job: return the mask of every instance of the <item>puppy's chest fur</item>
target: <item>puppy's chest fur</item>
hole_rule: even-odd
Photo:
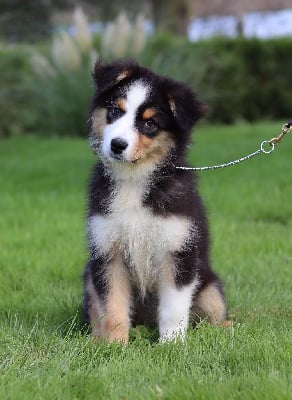
[[[143,206],[143,197],[149,188],[145,183],[134,180],[125,180],[116,184],[110,199],[109,212],[105,215],[96,214],[89,218],[89,231],[91,243],[97,251],[108,257],[113,258],[117,257],[122,258],[136,284],[143,290],[150,289],[161,279],[173,276],[174,270],[173,254],[183,249],[190,239],[192,228],[192,222],[189,218],[175,215],[165,216],[154,215],[150,208]]]

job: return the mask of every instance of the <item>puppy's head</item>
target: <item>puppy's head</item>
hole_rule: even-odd
[[[131,61],[126,61],[109,64],[97,63],[93,74],[96,88],[89,120],[90,138],[91,145],[102,158],[110,162],[142,163],[146,161],[157,164],[166,159],[170,152],[183,153],[189,141],[191,129],[196,122],[203,114],[203,108],[189,88],[182,84],[165,77],[160,76],[145,68]]]

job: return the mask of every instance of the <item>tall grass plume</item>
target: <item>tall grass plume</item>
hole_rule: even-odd
[[[38,112],[41,117],[38,126],[41,132],[60,135],[85,136],[87,128],[85,123],[92,94],[91,72],[96,61],[100,57],[104,59],[120,58],[127,56],[136,56],[141,52],[146,43],[146,35],[144,19],[140,14],[132,24],[125,13],[120,14],[114,22],[108,24],[102,35],[100,52],[97,51],[94,44],[95,40],[87,17],[79,6],[73,12],[73,23],[76,31],[73,36],[64,30],[53,36],[50,53],[47,57],[36,51],[32,52],[31,62],[35,75],[35,91],[39,101],[37,102]]]

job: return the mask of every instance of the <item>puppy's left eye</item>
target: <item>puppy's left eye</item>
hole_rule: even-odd
[[[146,131],[152,132],[150,131],[155,131],[157,129],[157,125],[154,120],[150,119],[148,120],[146,120],[144,124],[144,128],[146,129]]]

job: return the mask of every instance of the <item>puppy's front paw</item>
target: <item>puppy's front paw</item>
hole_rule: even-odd
[[[186,337],[186,331],[180,326],[173,329],[169,329],[160,332],[160,337],[159,339],[160,343],[164,343],[181,341],[184,342]]]

